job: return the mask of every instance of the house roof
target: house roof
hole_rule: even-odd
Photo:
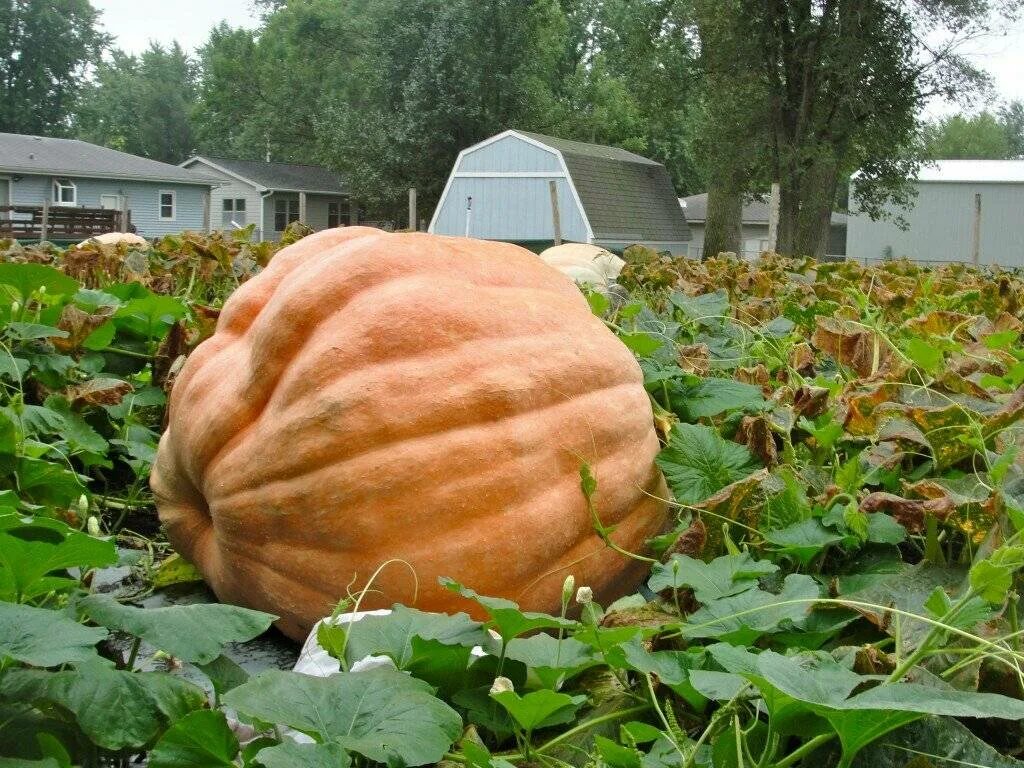
[[[184,162],[183,167],[198,161],[202,162],[215,169],[227,173],[264,191],[281,191],[338,194],[348,194],[348,187],[339,175],[321,166],[300,164],[238,160],[205,156],[196,156]]]
[[[956,160],[938,160],[922,166],[919,172],[917,180],[923,182],[978,182],[1001,183],[1024,183],[1024,160],[980,160],[958,159]]]
[[[678,199],[679,203],[685,213],[687,220],[692,223],[703,223],[706,221],[708,193],[703,193]],[[769,221],[769,207],[766,201],[756,198],[749,198],[743,206],[742,211],[742,223],[754,225],[767,225]],[[831,225],[847,225],[847,214],[832,212]]]
[[[33,175],[41,174],[91,178],[105,178],[190,184],[209,186],[217,184],[217,180],[181,167],[126,153],[78,140],[5,133],[0,133],[0,172]]]
[[[691,237],[685,216],[680,208],[667,169],[659,163],[623,149],[562,139],[524,131],[513,132],[556,151],[562,156],[596,240],[643,240],[655,242],[687,242]]]

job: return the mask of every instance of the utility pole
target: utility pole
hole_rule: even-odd
[[[417,193],[416,188],[409,188],[408,193],[408,228],[412,231],[417,231],[417,224],[418,220],[417,215]]]

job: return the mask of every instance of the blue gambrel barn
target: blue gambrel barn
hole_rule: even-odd
[[[428,229],[433,233],[515,242],[538,248],[550,244],[554,237],[554,221],[550,182],[556,183],[561,234],[564,241],[595,244],[616,252],[638,242],[662,251],[685,255],[690,232],[665,166],[622,149],[555,138],[517,130],[507,130],[460,152]]]

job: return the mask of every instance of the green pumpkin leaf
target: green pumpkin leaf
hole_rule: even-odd
[[[97,658],[95,645],[107,636],[106,629],[86,627],[55,611],[0,601],[0,656],[6,656],[36,667],[50,667]]]
[[[14,341],[27,341],[50,338],[65,338],[69,335],[68,332],[54,327],[36,323],[10,322],[5,327],[5,331]]]
[[[122,605],[110,596],[95,594],[84,599],[78,604],[92,620],[111,629],[124,631],[141,638],[157,648],[183,660],[203,664],[213,662],[221,653],[221,649],[226,643],[247,641],[265,632],[276,617],[270,614],[222,604],[197,604],[145,609]]]
[[[691,588],[696,599],[702,603],[736,594],[757,587],[757,579],[778,572],[778,566],[766,560],[756,561],[748,552],[738,555],[727,555],[719,557],[708,563],[675,553],[667,563],[654,564],[648,587],[654,592],[670,589]]]
[[[719,324],[723,317],[731,316],[731,311],[728,293],[724,288],[714,292],[696,296],[688,296],[679,292],[675,292],[670,295],[670,302],[687,317],[692,320],[702,321],[706,324]]]
[[[825,527],[818,518],[811,518],[783,529],[770,531],[764,534],[764,538],[779,552],[792,555],[798,559],[801,564],[805,566],[826,547],[844,541],[846,537]]]
[[[40,264],[32,263],[17,263],[5,262],[0,264],[0,283],[14,288],[23,304],[33,294],[43,288],[49,295],[73,295],[78,291],[79,285],[75,280],[67,276],[55,268]]]
[[[894,731],[883,741],[877,741],[864,749],[852,763],[852,768],[906,768],[919,760],[919,756],[927,756],[920,762],[921,768],[932,764],[939,768],[953,768],[957,766],[984,766],[988,768],[1024,768],[1024,762],[1002,755],[956,720],[946,717],[927,717]],[[943,758],[956,755],[956,763]]]
[[[224,695],[224,704],[247,716],[287,726],[318,737],[322,742],[334,742],[375,762],[412,766],[431,764],[439,761],[461,733],[462,721],[458,714],[434,695],[428,684],[393,669],[376,669],[358,673],[339,673],[326,678],[316,678],[290,672],[269,670]]]
[[[112,750],[143,747],[159,735],[169,723],[205,706],[207,699],[203,690],[179,678],[159,673],[134,673],[89,663],[76,669],[58,672],[18,669],[7,671],[0,682],[0,693],[6,697],[24,701],[56,704],[72,713],[85,735],[100,747]]]
[[[227,656],[221,655],[209,663],[196,665],[207,677],[213,686],[216,694],[220,696],[249,680],[248,672]]]
[[[434,640],[446,645],[454,645],[470,647],[483,644],[490,637],[479,622],[472,621],[465,612],[452,615],[425,612],[395,604],[390,614],[366,616],[347,627],[348,637],[346,656],[350,663],[371,655],[381,655],[390,657],[400,669],[405,669],[413,658],[412,640],[416,637],[426,640]]]
[[[531,669],[546,687],[556,689],[560,680],[564,681],[599,663],[590,646],[571,637],[565,637],[560,640],[547,634],[539,633],[527,638],[515,638],[508,643],[505,654],[506,658],[521,662]]]
[[[257,762],[265,768],[347,768],[351,763],[351,756],[337,743],[317,744],[302,744],[290,742],[280,744],[262,749],[256,755]]]
[[[441,577],[438,582],[448,589],[479,604],[490,615],[490,622],[501,637],[506,642],[517,636],[540,629],[570,629],[577,627],[577,622],[541,613],[520,611],[518,604],[507,599],[480,595],[476,592],[447,577]],[[585,488],[587,479],[581,468]]]
[[[159,740],[149,755],[149,767],[154,768],[217,768],[235,766],[233,761],[239,750],[239,741],[228,725],[225,715],[220,711],[201,710],[190,713],[172,725]]]
[[[93,537],[71,528],[62,522],[41,517],[22,518],[16,514],[0,514],[0,600],[25,601],[54,590],[66,589],[75,585],[76,580],[56,574],[62,570],[75,567],[83,569],[113,565],[118,561],[114,542]]]
[[[730,410],[761,408],[766,403],[760,387],[725,378],[707,378],[702,380],[693,387],[680,391],[672,397],[673,408],[684,420],[691,421],[715,416]]]
[[[944,360],[944,354],[938,346],[921,338],[912,338],[903,343],[902,347],[905,354],[919,367],[927,373],[934,374],[941,370]]]
[[[501,704],[524,730],[529,733],[536,729],[570,722],[574,717],[576,712],[586,701],[586,696],[582,695],[572,696],[543,689],[520,696],[514,691],[506,691],[491,694],[491,698]]]
[[[699,638],[719,638],[731,643],[749,644],[764,634],[801,627],[806,621],[814,600],[821,596],[821,588],[811,577],[801,574],[791,574],[785,579],[782,591],[777,595],[757,588],[709,602],[689,616],[681,631],[685,636]]]
[[[623,344],[638,356],[643,357],[648,356],[659,349],[664,344],[666,340],[655,335],[643,332],[636,332],[632,333],[621,333],[619,337]]]
[[[675,424],[670,434],[668,445],[658,454],[657,461],[677,501],[684,504],[696,504],[709,498],[721,489],[752,474],[760,466],[746,447],[723,439],[716,431],[703,425],[685,424]]]

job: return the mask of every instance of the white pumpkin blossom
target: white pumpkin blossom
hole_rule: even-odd
[[[495,678],[489,693],[493,695],[501,693],[514,691],[514,683],[507,677],[500,676]]]

